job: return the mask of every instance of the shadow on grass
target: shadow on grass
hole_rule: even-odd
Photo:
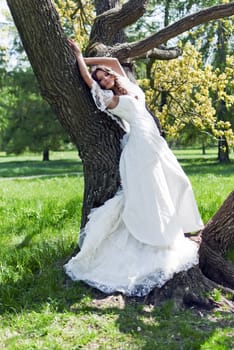
[[[67,174],[82,173],[83,169],[82,162],[77,160],[68,159],[70,160],[55,160],[47,162],[37,161],[29,161],[31,160],[23,161],[16,161],[0,162],[0,177],[6,178],[11,177],[44,176],[62,175]],[[184,158],[180,156],[178,159],[183,168],[187,175],[202,174],[200,175],[210,174],[224,176],[233,176],[234,172],[234,162],[232,159],[229,163],[221,164],[219,163],[216,158],[209,158],[205,159],[201,158]]]
[[[178,158],[179,161],[187,175],[205,175],[210,174],[218,176],[233,176],[234,172],[234,161],[230,161],[229,163],[220,164],[215,158],[205,159],[196,159]]]
[[[130,349],[153,350],[196,350],[201,349],[202,345],[209,344],[205,349],[216,349],[215,344],[226,350],[231,349],[232,341],[230,335],[231,331],[229,329],[229,335],[222,335],[218,336],[218,334],[227,328],[233,329],[234,324],[233,320],[224,312],[219,314],[219,318],[215,320],[211,321],[208,314],[203,314],[193,310],[189,310],[173,312],[164,311],[164,308],[156,308],[152,311],[145,311],[145,306],[136,301],[125,305],[123,309],[113,307],[109,307],[102,309],[91,307],[80,308],[76,310],[77,314],[83,313],[99,315],[101,317],[108,317],[113,314],[116,318],[115,322],[120,332],[127,335],[127,343]],[[129,342],[129,335],[133,338],[133,348]],[[118,349],[125,349],[125,347],[118,347]]]
[[[77,160],[55,160],[47,162],[37,161],[27,161],[16,161],[0,162],[0,177],[20,177],[29,176],[52,175],[56,175],[74,173],[81,173],[83,170],[82,162]]]
[[[99,318],[99,325],[95,337],[95,344],[103,347],[103,336],[98,333],[103,331],[102,320],[105,325],[104,330],[105,346],[108,339],[108,329],[106,329],[106,322],[113,322],[120,333],[115,334],[115,344],[120,344],[124,341],[124,346],[129,344],[130,348],[146,350],[152,349],[163,350],[175,349],[190,350],[198,350],[205,342],[209,342],[215,335],[218,329],[230,328],[234,326],[233,320],[226,313],[220,314],[218,318],[195,310],[174,311],[171,301],[159,308],[145,305],[143,298],[126,298],[119,294],[108,296],[80,282],[73,282],[63,273],[63,264],[68,253],[61,244],[60,249],[56,246],[45,244],[34,248],[40,250],[40,254],[31,254],[31,261],[26,264],[32,267],[29,271],[25,270],[18,282],[11,279],[1,283],[0,288],[1,301],[0,310],[1,315],[12,313],[18,316],[22,313],[33,311],[34,313],[43,314],[44,307],[49,304],[51,313],[58,314],[64,313],[77,315],[77,322],[87,322],[81,326],[88,329],[96,328],[97,314]],[[222,349],[230,349],[232,338],[228,336],[219,340],[219,345],[223,345]],[[24,254],[26,248],[15,250]],[[126,343],[123,339],[121,333],[126,335]],[[74,245],[69,248],[70,252],[74,249]],[[110,329],[110,342],[113,334]],[[47,321],[52,324],[53,319]],[[15,264],[12,258],[11,264]]]

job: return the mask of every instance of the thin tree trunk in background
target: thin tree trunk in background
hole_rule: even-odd
[[[206,147],[205,142],[202,142],[202,154],[205,155],[206,153]]]
[[[169,24],[169,15],[171,0],[166,0],[165,4],[164,19],[164,27],[167,27]],[[159,111],[161,112],[163,111],[163,107],[166,105],[167,101],[167,93],[166,91],[162,91],[161,94],[161,99],[159,107]],[[165,133],[164,135],[164,139],[166,137]],[[166,46],[166,43],[165,44]]]
[[[218,140],[218,159],[220,163],[225,163],[230,162],[229,153],[229,147],[227,141],[225,137],[219,137]]]
[[[218,21],[217,40],[217,45],[215,59],[214,61],[221,72],[223,72],[226,65],[227,55],[227,34],[222,22],[223,21]],[[218,140],[218,161],[221,163],[226,163],[230,161],[229,156],[229,149],[227,141],[225,137],[219,137]],[[226,106],[224,101],[220,100],[222,101],[218,101],[216,108],[217,110],[218,120],[226,120],[225,116],[227,112]]]
[[[43,150],[43,161],[49,161],[49,150],[47,149],[45,150]]]

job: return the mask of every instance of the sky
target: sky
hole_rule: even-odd
[[[17,32],[15,28],[13,20],[11,18],[10,12],[8,6],[6,2],[6,0],[0,0],[0,29],[1,33],[0,38],[0,47],[6,49],[7,49],[5,57],[7,69],[10,70],[14,69],[17,65],[18,64],[17,57],[19,57],[17,53],[12,51],[13,45],[13,41],[17,34]]]
[[[7,4],[5,0],[0,0],[0,22],[1,24],[6,22],[6,19],[2,12],[6,10],[8,10],[8,8]]]
[[[8,23],[9,23],[6,16],[7,12],[9,13],[9,10],[7,4],[5,0],[0,0],[0,28],[1,32],[0,39],[0,45],[6,45],[8,40],[9,40],[9,34],[7,28]]]

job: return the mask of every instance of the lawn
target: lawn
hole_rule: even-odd
[[[51,161],[47,162],[43,162],[41,159],[41,155],[35,154],[25,154],[22,156],[6,156],[4,152],[0,153],[0,178],[2,177],[7,178],[11,177],[34,176],[41,176],[46,175],[51,176],[63,174],[71,174],[82,173],[82,165],[77,153],[78,152],[73,151],[71,152],[50,152],[50,157]]]
[[[96,349],[208,350],[227,350],[234,349],[233,315],[229,314],[225,309],[209,312],[193,309],[175,311],[171,301],[160,307],[145,306],[141,299],[124,298],[120,295],[106,296],[92,289],[81,282],[72,282],[64,275],[63,265],[76,246],[80,221],[83,191],[82,166],[75,152],[53,153],[50,162],[43,163],[37,155],[25,155],[21,157],[10,157],[0,154],[0,241],[1,245],[0,256],[0,349],[20,350],[27,349],[55,350]],[[228,165],[217,165],[215,151],[211,149],[206,156],[202,156],[200,150],[176,150],[175,153],[191,180],[201,213],[206,223],[233,189],[234,179],[234,160]]]

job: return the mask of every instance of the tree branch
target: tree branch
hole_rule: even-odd
[[[160,48],[155,48],[141,55],[133,57],[131,57],[135,59],[142,58],[154,58],[158,60],[169,60],[177,58],[182,55],[183,50],[181,48],[175,47],[168,48],[158,47]]]
[[[133,23],[143,15],[145,11],[148,0],[130,0],[121,7],[121,8],[117,6],[114,8],[107,11],[96,17],[95,22],[94,22],[90,36],[90,45],[94,44],[95,42],[100,41],[106,45],[112,45],[112,40],[115,34],[122,29],[129,25]]]
[[[191,15],[187,16],[176,22],[166,27],[149,37],[144,39],[141,41],[114,47],[113,48],[112,55],[118,58],[122,62],[129,59],[146,55],[147,52],[160,45],[177,36],[182,33],[187,31],[198,25],[208,22],[208,21],[225,17],[232,16],[234,13],[234,3],[230,3],[228,4],[218,5],[200,11]]]

